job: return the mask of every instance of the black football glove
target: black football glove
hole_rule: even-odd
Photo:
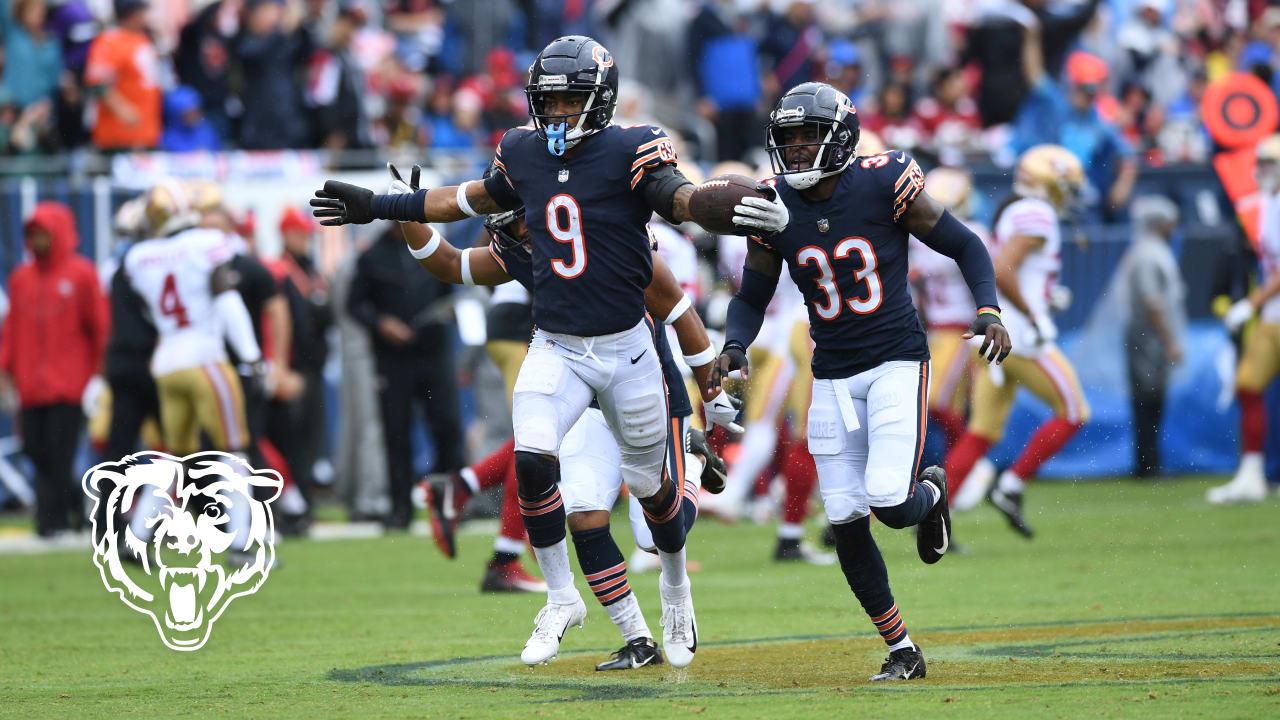
[[[1012,348],[1012,344],[1006,329],[1001,322],[999,316],[988,312],[979,313],[971,325],[965,338],[976,337],[984,338],[979,349],[979,354],[986,362],[999,364],[1008,356]]]
[[[748,363],[745,348],[742,344],[736,341],[731,341],[725,345],[712,367],[707,386],[709,390],[716,390],[720,388],[724,378],[729,375],[732,371],[747,367]]]
[[[373,221],[372,205],[374,192],[366,188],[335,180],[327,180],[322,190],[315,191],[315,197],[310,202],[315,217],[320,219],[320,224],[326,226],[339,226],[347,224],[367,224]]]
[[[701,457],[704,462],[704,467],[700,477],[701,486],[711,494],[720,494],[725,488],[727,477],[727,468],[725,462],[710,447],[702,430],[690,429],[688,433],[686,450]]]

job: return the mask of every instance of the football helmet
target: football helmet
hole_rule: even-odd
[[[925,175],[925,188],[930,195],[948,209],[958,218],[968,218],[972,216],[972,198],[973,184],[970,175],[964,170],[948,167],[939,167]]]
[[[561,155],[582,139],[607,127],[611,121],[617,105],[619,74],[613,57],[605,47],[589,37],[574,35],[555,39],[539,53],[529,70],[529,82],[525,89],[531,118],[539,137],[547,140],[548,150],[554,155]],[[546,111],[546,99],[549,94],[561,92],[582,93],[585,97],[582,110],[573,114],[552,114]]]
[[[843,93],[828,84],[816,82],[805,82],[788,91],[778,102],[771,114],[766,129],[766,148],[775,174],[785,179],[790,186],[798,190],[810,188],[822,179],[842,172],[855,157],[860,134],[860,122],[852,101]],[[817,144],[818,150],[811,167],[788,171],[785,151],[794,147],[802,147]],[[784,144],[781,129],[811,125],[816,131],[817,142]]]
[[[1013,190],[1018,196],[1039,198],[1048,202],[1060,213],[1071,210],[1078,204],[1085,181],[1083,166],[1077,157],[1064,147],[1052,144],[1041,144],[1028,149],[1019,158],[1014,172]]]
[[[165,237],[199,224],[200,218],[199,212],[195,209],[191,189],[176,178],[163,178],[145,193],[144,210],[147,228],[154,237]]]
[[[1255,174],[1260,190],[1267,194],[1273,194],[1280,191],[1280,134],[1275,134],[1261,140],[1256,149],[1256,157]]]

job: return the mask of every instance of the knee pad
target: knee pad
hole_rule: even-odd
[[[558,462],[541,454],[519,450],[515,452],[515,464],[518,486],[519,497],[530,498],[540,497],[550,491],[557,483],[559,476],[559,469]]]
[[[867,468],[865,476],[866,492],[869,505],[874,508],[889,507],[900,504],[909,496],[912,483],[910,464],[905,464],[901,467],[883,468]]]
[[[658,394],[647,393],[645,394],[618,400],[617,411],[619,423],[618,433],[624,443],[632,448],[641,449],[665,442],[667,429],[668,419],[665,399]]]

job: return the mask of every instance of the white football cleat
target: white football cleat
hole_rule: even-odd
[[[683,587],[671,588],[660,580],[660,589],[662,613],[660,623],[663,628],[663,649],[668,662],[674,667],[681,668],[688,666],[693,660],[698,644],[698,636],[690,585],[687,581]]]
[[[986,498],[992,485],[996,478],[996,466],[989,459],[984,456],[977,461],[950,501],[950,509],[954,511],[965,511],[973,509]]]
[[[1208,502],[1219,505],[1237,503],[1251,503],[1263,501],[1267,495],[1267,485],[1264,472],[1262,456],[1258,453],[1248,453],[1243,456],[1238,470],[1235,476],[1229,483],[1209,489],[1206,496]]]
[[[530,666],[547,663],[557,656],[561,640],[570,626],[583,627],[586,616],[586,607],[583,598],[579,597],[571,604],[548,603],[535,617],[535,630],[526,644],[521,654],[521,661]]]

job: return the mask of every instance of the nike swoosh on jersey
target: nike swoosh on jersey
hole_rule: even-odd
[[[651,128],[651,132],[655,135],[660,135],[662,131],[658,128]]]
[[[905,152],[901,152],[897,160],[900,164],[904,164],[906,161],[906,156]]]

